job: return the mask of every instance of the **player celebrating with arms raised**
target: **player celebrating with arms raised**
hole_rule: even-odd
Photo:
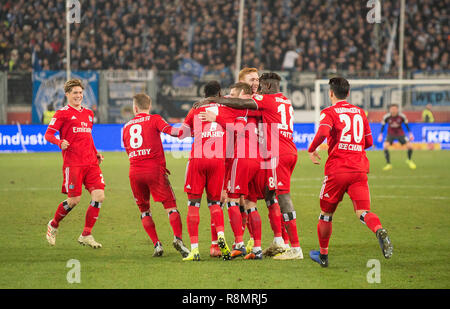
[[[124,126],[123,135],[123,142],[130,161],[129,179],[132,191],[137,204],[141,213],[141,219],[143,227],[153,242],[154,248],[154,252],[153,256],[161,256],[163,253],[163,248],[157,234],[155,225],[150,210],[150,193],[155,202],[161,202],[167,213],[174,235],[173,245],[185,258],[190,252],[184,245],[182,241],[182,222],[177,208],[175,196],[168,178],[169,171],[166,168],[166,163],[162,144],[160,136],[161,132],[174,136],[178,136],[179,130],[170,125],[158,115],[154,115],[150,114],[151,106],[151,98],[144,93],[140,93],[133,96],[133,111],[136,116]]]
[[[377,215],[370,211],[370,196],[367,178],[369,170],[369,162],[366,156],[365,149],[373,145],[373,141],[368,121],[363,110],[344,101],[349,94],[350,85],[347,80],[341,77],[336,77],[329,80],[330,88],[329,95],[332,105],[322,111],[318,131],[308,150],[311,159],[314,164],[319,164],[320,158],[316,149],[326,138],[328,142],[328,158],[325,165],[325,176],[320,195],[320,203],[321,211],[317,228],[320,247],[320,251],[310,251],[310,258],[324,267],[328,267],[328,246],[332,231],[332,218],[335,211],[344,194],[348,193],[352,201],[357,217],[375,233],[378,239],[385,258],[391,258],[393,247],[387,232],[382,226]]]
[[[50,245],[55,245],[57,233],[60,221],[80,202],[83,183],[91,195],[91,202],[86,213],[85,224],[82,234],[78,237],[78,242],[83,245],[87,245],[93,248],[102,248],[101,244],[95,241],[91,231],[98,217],[100,209],[104,199],[104,189],[105,185],[99,164],[103,161],[103,156],[97,152],[92,136],[92,130],[94,115],[92,111],[82,106],[84,87],[80,79],[71,79],[65,83],[64,89],[68,104],[56,112],[50,122],[45,135],[46,140],[57,145],[62,149],[63,163],[63,180],[62,193],[67,194],[68,198],[60,203],[53,219],[48,222],[46,238]],[[59,140],[54,135],[57,131],[61,135]]]

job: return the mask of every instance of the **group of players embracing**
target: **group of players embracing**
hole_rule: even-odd
[[[240,257],[247,259],[260,259],[264,256],[279,260],[304,259],[298,236],[295,208],[291,198],[291,177],[297,162],[298,151],[293,140],[293,110],[290,100],[280,92],[280,77],[275,73],[264,73],[260,77],[256,68],[244,68],[239,75],[239,81],[231,86],[229,94],[223,96],[220,84],[214,81],[207,83],[204,88],[205,98],[194,104],[180,127],[173,127],[159,116],[151,114],[151,98],[143,92],[132,97],[135,117],[123,127],[123,143],[130,161],[129,178],[133,195],[141,213],[142,224],[154,245],[154,256],[161,256],[163,251],[150,210],[150,195],[166,209],[174,235],[173,245],[181,254],[184,261],[200,261],[199,236],[200,208],[203,192],[206,192],[207,205],[210,212],[212,241],[209,254],[228,260]],[[325,175],[320,195],[321,211],[317,228],[320,250],[310,250],[310,258],[324,267],[328,266],[328,245],[331,235],[332,217],[345,192],[350,195],[357,217],[374,232],[385,257],[391,258],[393,246],[377,215],[370,211],[370,196],[367,180],[370,165],[364,150],[373,144],[369,125],[364,110],[345,101],[350,89],[348,81],[341,77],[331,78],[329,94],[332,105],[321,112],[320,125],[308,152],[313,163],[319,164],[320,158],[316,149],[327,138],[329,155],[325,167]],[[64,160],[63,193],[68,193],[68,199],[60,204],[53,219],[47,224],[47,241],[54,246],[59,223],[79,201],[83,184],[91,194],[92,201],[87,213],[85,227],[78,241],[95,248],[102,246],[92,238],[91,231],[104,198],[104,183],[99,165],[104,157],[96,152],[91,133],[92,123],[92,112],[78,104],[81,95],[71,93],[84,90],[81,82],[72,80],[66,83],[65,90],[69,104],[56,113],[48,128],[46,135],[47,140],[60,146]],[[192,148],[186,168],[184,190],[188,197],[187,226],[191,248],[187,249],[182,239],[182,223],[175,196],[169,181],[164,152],[160,136],[161,132],[181,139],[193,136]],[[263,250],[261,244],[261,217],[256,206],[258,200],[264,200],[268,210],[268,217],[274,237],[271,245]],[[234,236],[233,247],[229,247],[225,238],[224,210],[225,206]],[[245,246],[243,237],[246,227],[251,237]],[[74,154],[80,159],[74,163],[71,158]],[[60,140],[53,136],[57,130],[60,134]]]

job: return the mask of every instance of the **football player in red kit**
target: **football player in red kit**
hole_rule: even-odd
[[[258,153],[260,140],[258,125],[258,118],[261,118],[260,112],[247,110],[247,124],[241,127],[235,126],[236,130],[236,142],[234,146],[234,155],[227,180],[227,194],[229,198],[228,209],[231,224],[233,231],[240,230],[239,239],[235,233],[236,239],[234,249],[230,255],[234,258],[240,256],[247,256],[247,252],[243,242],[242,234],[242,230],[245,226],[244,224],[239,230],[239,224],[233,221],[233,217],[239,217],[239,207],[244,208],[245,213],[249,216],[248,224],[255,239],[251,249],[255,248],[256,252],[249,255],[249,257],[258,259],[262,258],[261,241],[261,219],[256,207],[256,203],[257,199],[263,199],[265,191],[267,170],[261,168],[261,159]],[[246,83],[239,82],[233,85],[230,97],[251,98],[252,94],[252,88]],[[200,118],[204,121],[215,121],[224,127],[230,124],[223,115],[216,115],[210,112],[200,112]],[[277,221],[279,224],[279,235],[281,239],[281,214]],[[227,109],[237,114],[240,110],[228,108]],[[245,203],[241,203],[240,200],[245,198]],[[231,211],[234,210],[234,216]]]
[[[289,241],[287,233],[284,228],[281,229],[281,233],[285,243],[284,245],[280,245],[279,230],[279,226],[282,225],[282,217],[280,211],[280,207],[277,200],[274,196],[273,192],[267,192],[265,198],[268,211],[269,220],[274,233],[274,240],[270,247],[263,250],[263,253],[270,256],[274,255],[281,250],[285,250],[285,248],[289,247]],[[240,83],[245,83],[250,86],[253,95],[257,93],[259,86],[259,78],[258,69],[246,67],[240,71],[238,77]],[[252,229],[248,219],[247,210],[241,213],[244,226],[247,225],[251,237],[247,243],[246,252],[251,252],[254,244]],[[250,112],[248,120],[250,122],[257,120],[258,128],[262,123],[261,114],[257,111],[258,115],[252,117],[252,113]],[[266,170],[261,172],[258,178],[262,178],[266,177],[267,184],[270,177]],[[260,139],[264,139],[262,131],[258,129],[258,133]],[[262,175],[263,172],[267,175]],[[253,214],[254,217],[257,214]]]
[[[230,126],[226,131],[225,177],[221,200],[222,206],[226,205],[230,223],[235,237],[235,241],[233,245],[233,250],[230,256],[234,257],[233,252],[236,247],[241,247],[243,243],[243,236],[245,228],[246,213],[243,207],[243,198],[229,198],[227,191],[230,181],[231,169],[233,164],[236,138],[236,132],[233,127]],[[226,129],[228,125],[232,124],[244,126],[246,122],[245,119],[240,111],[229,108],[223,108],[220,117],[211,111],[199,112],[199,118],[203,121],[216,122]],[[213,223],[211,224],[212,242],[210,249],[210,256],[215,257],[221,256],[220,248],[217,243],[217,233]],[[230,88],[230,94],[225,97],[238,97],[242,90],[242,87],[246,87],[251,90],[250,86],[244,83],[235,83]],[[208,115],[212,119],[207,119]],[[215,121],[217,116],[219,120]]]
[[[84,229],[78,239],[79,244],[101,249],[102,245],[95,240],[91,233],[93,227],[98,217],[101,206],[104,200],[104,189],[105,185],[102,172],[99,166],[103,159],[102,155],[96,150],[92,136],[92,130],[94,118],[94,112],[82,106],[83,94],[84,87],[80,79],[71,79],[65,83],[64,89],[68,104],[56,112],[50,122],[45,135],[46,140],[59,146],[62,150],[63,162],[63,178],[62,193],[67,194],[68,198],[59,204],[53,219],[48,222],[46,238],[50,245],[55,245],[57,233],[60,221],[80,202],[83,184],[90,193],[91,201],[86,213]],[[54,136],[57,131],[61,135],[59,139]]]
[[[284,226],[287,230],[292,247],[281,254],[274,257],[274,259],[286,260],[289,259],[303,259],[303,254],[299,242],[296,223],[296,213],[290,195],[290,181],[297,159],[297,150],[293,140],[293,109],[291,103],[280,91],[280,76],[275,73],[263,73],[259,80],[260,90],[260,94],[253,95],[251,99],[229,98],[208,98],[197,104],[197,107],[212,101],[234,108],[241,109],[256,109],[260,110],[262,115],[266,139],[268,147],[262,157],[270,160],[270,167],[274,174],[268,187],[276,187],[276,196],[279,203],[283,219]]]
[[[155,224],[152,218],[150,207],[150,196],[151,194],[155,202],[161,202],[167,213],[174,235],[173,245],[185,258],[190,252],[184,245],[182,241],[182,224],[179,212],[177,208],[175,196],[168,178],[169,171],[167,170],[163,147],[160,136],[161,132],[174,136],[178,136],[179,130],[170,125],[158,115],[154,115],[150,114],[151,106],[151,98],[144,93],[140,93],[133,96],[133,110],[135,117],[126,124],[123,129],[123,143],[130,161],[129,178],[133,195],[141,213],[141,220],[144,228],[151,239],[155,248],[153,256],[161,256],[163,253],[163,248],[157,234]]]
[[[369,163],[364,149],[371,147],[373,143],[371,131],[364,111],[360,108],[350,104],[345,100],[349,94],[350,85],[347,80],[341,77],[336,77],[329,80],[330,89],[329,95],[332,105],[321,112],[319,129],[308,150],[310,158],[314,164],[320,164],[320,158],[316,150],[319,145],[326,139],[328,144],[328,158],[325,165],[325,175],[320,195],[320,203],[321,211],[317,228],[320,248],[319,252],[312,250],[310,254],[311,259],[324,267],[328,267],[328,245],[332,230],[332,218],[335,211],[344,194],[348,193],[353,203],[355,213],[360,220],[364,224],[375,233],[385,258],[391,258],[393,247],[386,230],[382,226],[377,215],[370,211],[370,195],[367,176],[369,169]]]
[[[199,117],[199,112],[210,111],[218,115],[229,111],[225,107],[215,103],[211,103],[198,109],[191,109],[181,126],[179,138],[194,135],[194,140],[190,156],[186,170],[186,176],[184,190],[188,195],[188,212],[187,219],[188,231],[191,242],[191,251],[188,257],[182,259],[185,261],[196,261],[200,260],[198,243],[199,208],[203,191],[206,190],[208,205],[217,235],[218,243],[224,259],[231,259],[231,252],[225,240],[224,229],[224,217],[220,202],[224,182],[225,174],[226,136],[226,128],[224,128],[217,123],[202,122]],[[205,96],[220,96],[220,86],[217,82],[213,81],[205,85]],[[236,119],[236,113],[233,113],[233,118]],[[245,111],[241,115],[245,117]]]

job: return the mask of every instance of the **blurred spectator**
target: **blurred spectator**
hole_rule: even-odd
[[[13,49],[11,52],[10,57],[8,63],[8,70],[11,71],[17,71],[19,68],[19,58],[18,51],[17,49]]]
[[[299,56],[299,49],[294,50],[292,49],[291,49],[287,51],[284,57],[282,68],[284,70],[291,70],[295,69],[295,63],[297,59]]]
[[[177,70],[182,59],[189,58],[206,67],[205,72],[209,73],[217,71],[227,75],[235,61],[239,0],[176,0],[172,1],[154,0],[82,0],[81,24],[71,24],[71,62],[74,69],[84,70],[93,69],[138,69]],[[389,40],[389,29],[398,18],[399,1],[390,0],[382,1],[382,22],[378,24],[368,23],[366,1],[342,0],[292,0],[286,1],[262,0],[258,1],[247,1],[244,16],[242,66],[253,66],[267,70],[324,71],[349,70],[355,74],[364,71],[374,74],[385,66],[388,74],[398,73],[398,52],[395,48],[392,57],[385,56]],[[3,0],[0,9],[0,70],[60,70],[65,68],[65,1],[51,0],[38,0],[30,2],[23,0]],[[449,0],[411,0],[406,2],[404,70],[449,70],[448,37],[450,33],[448,17]],[[261,15],[261,28],[257,27]],[[224,67],[219,69],[218,62]]]
[[[431,110],[432,106],[432,104],[428,103],[422,113],[422,122],[428,123],[432,123],[434,122],[434,118],[433,114]]]

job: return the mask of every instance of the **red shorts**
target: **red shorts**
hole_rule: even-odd
[[[268,182],[273,182],[272,171],[269,169],[259,169],[257,173],[250,182],[248,186],[248,190],[249,192],[247,196],[247,200],[256,203],[257,201],[265,198],[266,191],[268,190]]]
[[[146,207],[149,206],[150,200],[150,195],[152,196],[154,201],[163,203],[164,207],[172,208],[175,203],[165,203],[167,202],[175,202],[175,196],[168,178],[168,172],[166,168],[159,165],[148,167],[146,167],[145,172],[131,169],[129,175],[130,185],[137,205]]]
[[[274,177],[275,182],[277,191],[277,195],[283,194],[290,193],[290,189],[291,177],[295,168],[297,160],[297,154],[288,154],[284,155],[281,155],[277,158],[272,158],[272,165],[275,164],[276,168]]]
[[[225,164],[224,159],[214,158],[207,159],[205,158],[192,158],[187,162],[184,191],[189,194],[201,196],[206,188],[207,198],[212,201],[220,201],[225,175]]]
[[[328,213],[334,213],[338,204],[342,199],[345,193],[348,193],[349,197],[354,203],[355,210],[358,210],[358,207],[362,209],[370,210],[370,194],[368,184],[367,173],[340,173],[338,174],[330,175],[324,177],[323,185],[320,194],[321,206],[321,210]],[[322,203],[323,200],[326,203]]]
[[[265,199],[266,193],[269,191],[276,190],[276,169],[274,164],[275,160],[269,160],[267,161],[257,161],[260,167],[256,174],[249,178],[248,191],[247,200],[257,203],[257,200]]]
[[[259,161],[254,159],[239,158],[235,158],[231,167],[230,180],[230,185],[227,192],[229,197],[234,198],[238,198],[242,195],[248,195],[249,191],[249,183],[255,178],[259,171],[261,167]]]
[[[225,174],[224,185],[223,190],[229,190],[230,188],[230,186],[231,170],[234,159],[232,158],[225,158]]]
[[[89,166],[73,166],[63,167],[63,178],[62,193],[66,194],[70,197],[74,197],[81,196],[82,192],[83,183],[87,191],[91,192],[98,189],[104,190],[105,185],[101,169],[98,165],[93,165]]]

